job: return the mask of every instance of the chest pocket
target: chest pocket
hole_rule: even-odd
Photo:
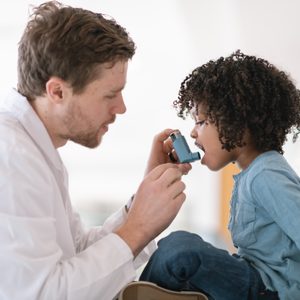
[[[237,202],[235,208],[231,210],[231,217],[228,228],[231,232],[233,242],[235,246],[245,248],[256,242],[256,237],[254,229],[256,217],[255,207],[245,202]]]

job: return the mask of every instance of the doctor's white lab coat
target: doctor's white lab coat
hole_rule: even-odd
[[[123,286],[135,278],[136,274],[135,269],[145,262],[153,252],[156,246],[153,241],[134,261],[129,247],[120,237],[112,232],[122,221],[126,213],[124,209],[119,211],[108,219],[102,227],[95,228],[88,231],[84,229],[79,217],[72,209],[69,197],[67,174],[59,155],[52,143],[46,129],[25,98],[13,90],[6,100],[0,100],[0,235],[0,300],[42,300],[46,299],[57,300],[108,300],[112,299]]]

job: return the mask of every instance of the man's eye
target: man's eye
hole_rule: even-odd
[[[115,98],[117,96],[114,94],[110,95],[107,95],[106,98],[111,99]]]

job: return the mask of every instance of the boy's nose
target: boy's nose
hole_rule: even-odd
[[[196,128],[193,128],[190,134],[191,138],[196,139],[197,137],[197,133],[195,129]]]

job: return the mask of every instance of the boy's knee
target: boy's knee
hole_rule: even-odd
[[[218,250],[209,243],[203,240],[199,235],[192,233],[184,231],[177,231],[172,233],[158,242],[157,255],[165,261],[169,261],[175,259],[179,259],[185,261],[188,255],[193,261],[200,259],[200,260],[204,257],[209,257],[214,254]]]
[[[163,269],[171,276],[178,279],[184,280],[194,274],[197,270],[201,264],[199,253],[201,250],[198,245],[202,240],[199,236],[185,231],[176,231],[161,240],[158,245],[158,249],[156,255],[156,265]]]
[[[180,250],[189,249],[193,249],[195,246],[198,247],[202,244],[203,240],[202,239],[199,235],[195,234],[185,231],[175,231],[170,234],[166,237],[162,239],[158,242],[158,248],[170,249],[170,250],[174,251],[177,249],[182,249]]]

